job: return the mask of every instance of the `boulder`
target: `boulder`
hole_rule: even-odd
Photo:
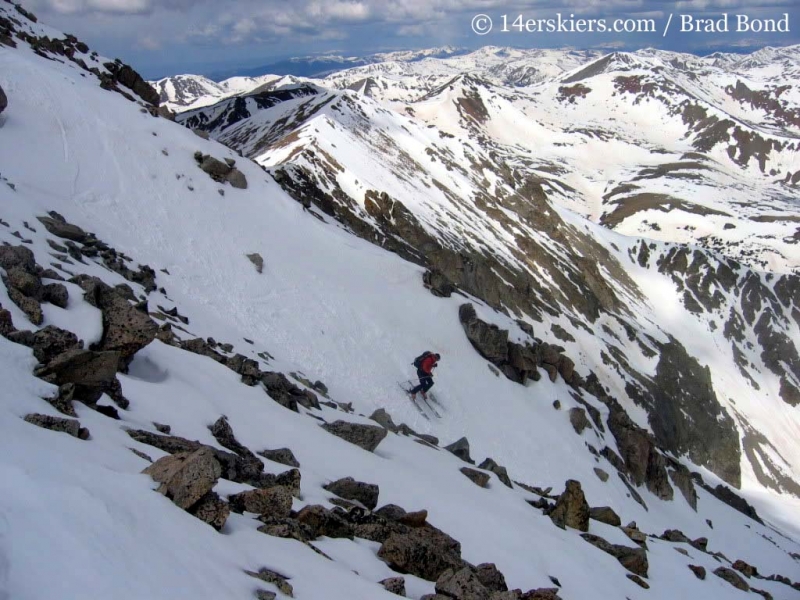
[[[43,428],[58,432],[63,432],[79,439],[88,440],[90,435],[88,429],[82,428],[79,421],[72,419],[68,419],[35,413],[29,414],[23,419],[27,422],[37,426]]]
[[[235,168],[231,168],[229,172],[225,178],[228,183],[233,187],[239,189],[247,189],[248,183],[246,177],[239,169]]]
[[[59,386],[70,383],[75,385],[74,398],[90,404],[95,404],[103,393],[114,389],[118,383],[116,379],[116,375],[120,360],[120,354],[114,351],[110,352],[100,352],[73,348],[58,355],[44,366],[37,368],[33,373],[48,382]],[[68,341],[68,336],[57,336],[60,341]],[[41,352],[48,353],[47,349]]]
[[[279,486],[287,488],[294,497],[299,498],[301,489],[301,474],[299,470],[295,468],[284,472],[277,475],[265,473],[260,474],[258,478],[252,481],[252,485],[261,489],[266,489]]]
[[[42,364],[46,364],[68,350],[79,349],[83,346],[74,333],[49,325],[35,332],[27,331],[18,331],[8,334],[8,339],[12,341],[32,348],[35,358]]]
[[[746,581],[734,570],[726,567],[719,567],[712,572],[718,577],[724,580],[734,587],[743,591],[749,591],[750,588]]]
[[[442,272],[437,269],[433,269],[431,270],[427,270],[423,275],[423,283],[426,289],[429,289],[434,296],[439,297],[450,297],[456,289],[454,285]]]
[[[263,271],[264,261],[262,256],[258,253],[252,253],[246,255],[247,257],[256,268],[257,273],[261,274]]]
[[[490,476],[487,473],[466,467],[463,467],[459,470],[474,483],[480,487],[485,488],[487,487],[490,480]]]
[[[43,321],[43,315],[40,302],[37,299],[26,296],[16,288],[7,284],[8,295],[12,302],[22,310],[33,325],[41,325]]]
[[[207,174],[217,181],[224,181],[225,178],[231,170],[231,167],[224,162],[210,156],[204,156],[199,166]]]
[[[675,543],[686,543],[688,544],[692,542],[688,537],[679,530],[673,530],[671,529],[664,532],[661,537],[663,540]]]
[[[651,586],[637,575],[631,573],[627,573],[626,577],[644,589],[649,589]]]
[[[456,571],[460,570],[464,565],[463,561],[460,556],[460,545],[451,538],[429,526],[419,528],[414,528],[405,533],[392,534],[382,545],[378,552],[378,557],[389,565],[394,570],[403,573],[409,573],[430,581],[437,581],[442,574],[449,569]]]
[[[41,289],[41,300],[52,304],[60,308],[65,309],[68,307],[69,299],[68,289],[63,284],[57,283],[52,283],[43,286]]]
[[[13,319],[10,312],[2,307],[0,304],[0,336],[7,337],[12,333],[16,331],[13,323]]]
[[[737,571],[749,578],[760,576],[756,567],[749,564],[742,560],[737,560],[733,563],[732,568]]]
[[[556,504],[549,516],[555,524],[561,527],[567,526],[582,531],[588,531],[590,510],[581,487],[580,482],[573,480],[566,481],[566,488],[556,502]]]
[[[457,570],[449,569],[442,573],[436,581],[435,588],[436,593],[450,598],[454,598],[460,600],[484,600],[489,596],[489,591],[483,585],[474,570],[466,567]]]
[[[210,448],[204,447],[192,452],[185,452],[163,457],[148,467],[141,472],[149,475],[157,482],[161,484],[157,490],[169,498],[178,506],[186,510],[194,505],[213,489],[222,473],[222,469]]]
[[[405,581],[403,577],[391,577],[383,580],[379,582],[388,592],[401,596],[406,596]]]
[[[188,511],[192,515],[211,526],[218,531],[222,529],[230,513],[230,509],[227,503],[222,500],[217,493],[211,491],[206,494],[197,501]]]
[[[28,273],[35,273],[36,269],[35,257],[32,251],[24,246],[21,245],[17,246],[0,246],[0,267],[4,269],[8,272],[14,267],[19,267],[24,271]]]
[[[689,505],[696,511],[697,509],[697,493],[689,470],[684,466],[678,463],[673,463],[672,468],[668,470],[669,475],[672,482],[680,491]]]
[[[590,423],[586,415],[585,409],[578,407],[574,407],[570,409],[569,414],[570,422],[577,434],[582,434],[583,430],[590,426]]]
[[[354,535],[353,526],[349,523],[337,512],[333,510],[329,510],[320,505],[311,505],[303,508],[297,515],[297,521],[307,527],[315,538],[321,536],[326,536],[332,538],[344,538],[353,539]]]
[[[265,450],[257,453],[261,456],[271,461],[295,468],[300,468],[300,463],[295,457],[292,451],[288,448],[279,448],[281,449]]]
[[[480,469],[484,469],[493,472],[500,480],[506,486],[513,489],[512,483],[505,467],[498,465],[492,458],[486,458],[479,466]]]
[[[566,383],[571,384],[575,379],[575,363],[568,357],[564,355],[561,355],[558,365],[558,371]]]
[[[558,594],[558,588],[540,588],[532,590],[520,595],[520,600],[561,600],[561,598]]]
[[[261,380],[264,385],[268,395],[274,400],[283,406],[297,412],[297,404],[301,405],[309,409],[320,409],[320,405],[316,396],[313,392],[301,389],[290,381],[286,376],[281,373],[273,372],[264,372],[261,376]]]
[[[580,535],[583,539],[605,552],[613,556],[628,570],[636,575],[647,577],[648,568],[649,566],[645,549],[640,547],[633,548],[610,543],[598,536],[586,533]]]
[[[621,525],[621,520],[614,510],[609,507],[591,507],[589,515],[591,519],[616,527]]]
[[[374,421],[389,431],[397,433],[398,429],[397,425],[393,421],[391,416],[385,409],[382,408],[375,410],[369,418],[370,420]]]
[[[704,567],[690,564],[688,567],[694,574],[697,578],[701,580],[705,580],[706,576],[706,570]]]
[[[42,282],[38,275],[32,272],[29,272],[20,266],[14,266],[7,270],[5,281],[7,287],[13,287],[25,296],[37,300],[42,300]]]
[[[259,532],[276,537],[288,539],[294,539],[303,542],[307,542],[314,539],[314,533],[309,527],[292,518],[260,517],[259,520],[265,523],[257,529]]]
[[[370,484],[357,481],[350,477],[346,477],[325,485],[324,489],[333,493],[342,498],[359,502],[365,507],[370,510],[374,509],[377,505],[379,493],[379,486],[374,484]]]
[[[248,358],[241,354],[237,354],[224,360],[224,364],[230,369],[240,375],[243,383],[250,386],[254,386],[260,381],[263,374],[259,367],[259,363],[252,359]]]
[[[450,452],[463,461],[474,465],[474,461],[470,456],[470,447],[469,442],[465,436],[455,442],[445,447],[444,449]]]
[[[234,512],[241,513],[245,511],[258,514],[262,516],[282,518],[289,517],[292,510],[292,494],[288,488],[280,486],[270,488],[250,490],[229,496],[228,500],[231,508]]]
[[[8,100],[6,95],[1,86],[0,89],[0,113],[2,113],[7,108],[8,104]]]
[[[609,478],[609,474],[604,470],[598,467],[594,467],[594,471],[598,478],[603,482],[607,482]]]
[[[483,563],[475,567],[475,572],[479,580],[484,587],[491,592],[502,592],[509,591],[503,574],[499,571],[494,563]]]
[[[343,439],[370,452],[374,451],[387,434],[385,429],[376,425],[367,425],[349,422],[341,420],[338,420],[333,423],[322,425],[323,429],[334,435]]]

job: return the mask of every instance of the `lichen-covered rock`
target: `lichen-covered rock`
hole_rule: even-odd
[[[40,363],[45,365],[58,356],[70,350],[79,349],[82,345],[74,333],[61,329],[52,325],[49,325],[37,331],[18,331],[8,334],[8,339],[12,341],[29,347],[33,350],[33,354]]]
[[[402,577],[391,577],[383,580],[379,582],[388,592],[401,596],[406,596],[405,579]]]
[[[435,587],[436,593],[450,598],[454,598],[460,600],[484,600],[489,596],[489,591],[483,585],[474,570],[466,567],[457,570],[449,569],[442,573],[436,581]]]
[[[514,489],[507,471],[506,468],[498,464],[492,458],[486,458],[479,466],[480,469],[484,469],[490,471],[495,474],[502,483],[508,487]]]
[[[588,531],[589,525],[590,510],[584,494],[582,490],[580,482],[573,480],[566,481],[566,489],[559,497],[555,506],[549,516],[554,523],[562,527],[566,526],[583,531]]]
[[[206,494],[188,510],[189,513],[204,522],[210,525],[218,531],[222,529],[230,513],[230,507],[215,492],[211,491]]]
[[[74,394],[76,399],[92,404],[96,402],[103,393],[113,389],[117,385],[116,375],[120,360],[120,354],[116,352],[98,352],[73,348],[57,355],[45,365],[35,370],[35,375],[55,385],[74,384],[76,388]],[[62,337],[60,341],[67,341],[68,337]],[[41,352],[47,353],[45,349]]]
[[[580,407],[574,407],[570,409],[569,414],[570,422],[576,433],[580,435],[590,424],[584,409]]]
[[[261,456],[269,460],[295,468],[300,468],[300,463],[289,448],[279,448],[281,449],[264,450],[257,453]]]
[[[280,486],[270,488],[250,490],[229,496],[228,500],[231,508],[234,512],[240,513],[245,511],[269,517],[284,518],[290,516],[292,509],[292,494],[288,488]]]
[[[463,461],[474,464],[474,460],[470,457],[470,447],[469,442],[465,436],[455,442],[445,447],[444,449],[450,452]]]
[[[382,544],[377,556],[393,569],[402,573],[409,573],[430,581],[436,581],[447,569],[460,570],[464,565],[463,561],[460,556],[460,547],[446,541],[440,536],[432,533],[432,528],[425,527],[412,529],[406,533],[392,535]]]
[[[484,587],[491,592],[503,592],[508,590],[504,575],[499,571],[494,563],[483,563],[475,567],[475,572],[479,580]]]
[[[297,521],[309,528],[314,537],[325,536],[333,538],[344,538],[353,539],[354,535],[353,526],[349,523],[337,512],[333,510],[329,510],[320,505],[311,505],[303,508],[297,515]]]
[[[279,573],[266,568],[261,568],[258,572],[245,571],[246,574],[270,584],[275,585],[280,592],[288,597],[293,598],[293,586],[288,583],[289,578]]]
[[[590,510],[590,518],[616,527],[621,525],[621,519],[614,510],[609,507],[592,507]]]
[[[734,570],[726,567],[720,566],[712,572],[718,577],[726,581],[734,587],[743,591],[749,591],[750,587],[744,579]]]
[[[204,447],[190,453],[181,453],[163,457],[148,467],[141,472],[149,475],[157,482],[161,484],[157,490],[169,498],[178,506],[186,510],[190,508],[213,489],[222,473],[222,469],[210,448]]]
[[[480,487],[485,488],[487,487],[490,480],[490,475],[484,472],[469,468],[470,467],[463,467],[459,470],[474,483]]]
[[[82,428],[79,421],[72,419],[68,419],[35,413],[29,414],[23,419],[27,422],[37,426],[43,428],[58,432],[63,432],[77,438],[85,440],[89,438],[89,432],[87,428]]]
[[[605,552],[613,556],[628,570],[636,575],[647,577],[648,569],[649,566],[645,549],[640,547],[634,548],[610,543],[601,537],[591,534],[586,533],[581,535],[583,539]]]

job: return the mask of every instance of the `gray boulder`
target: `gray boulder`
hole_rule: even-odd
[[[610,543],[601,537],[587,533],[580,535],[583,539],[605,552],[615,557],[624,568],[636,575],[647,577],[648,570],[649,566],[645,549],[640,547],[633,548]]]
[[[33,350],[33,354],[40,363],[45,365],[58,356],[70,350],[79,349],[82,344],[74,333],[49,325],[35,332],[27,331],[18,331],[7,334],[8,339],[12,341],[29,347]]]
[[[567,526],[582,531],[588,531],[590,514],[589,507],[582,490],[580,482],[573,480],[566,481],[566,489],[559,497],[555,506],[549,516],[555,524],[561,527]]]
[[[486,359],[494,363],[503,363],[507,361],[508,355],[508,330],[500,330],[497,326],[486,323],[477,318],[475,307],[471,304],[467,303],[460,306],[459,311],[459,319],[469,340],[475,349]]]
[[[743,591],[749,591],[750,587],[744,579],[734,570],[726,567],[719,567],[712,572],[718,577],[724,580],[734,587]]]
[[[1,86],[0,89],[0,113],[1,113],[7,108],[8,104],[8,100],[6,95]]]
[[[120,359],[119,352],[98,352],[74,348],[60,354],[43,366],[36,369],[34,374],[48,382],[59,386],[70,383],[75,384],[75,399],[91,404],[95,403],[104,392],[113,391],[117,385],[116,374]],[[69,341],[66,336],[60,341]]]
[[[311,505],[303,508],[297,515],[297,521],[307,527],[312,532],[313,537],[326,536],[332,538],[342,538],[353,539],[354,535],[353,526],[344,519],[338,512],[327,509],[320,505]]]
[[[67,222],[64,217],[52,211],[48,216],[41,216],[37,218],[44,226],[48,232],[57,237],[68,240],[80,243],[85,243],[92,237],[81,228],[73,224]]]
[[[491,592],[502,592],[509,591],[503,574],[497,568],[495,564],[491,563],[483,563],[475,567],[475,572],[478,578],[484,587]]]
[[[247,179],[243,173],[239,169],[235,168],[231,168],[229,172],[226,176],[226,181],[233,187],[239,189],[247,189],[248,185]]]
[[[265,582],[276,586],[281,593],[291,598],[293,597],[293,586],[287,582],[289,578],[279,573],[266,568],[262,568],[257,572],[245,571],[246,574]]]
[[[217,493],[212,491],[206,494],[193,506],[187,511],[192,515],[211,526],[218,531],[222,529],[230,513],[230,509],[227,503],[222,500]]]
[[[342,420],[338,420],[333,423],[322,425],[323,429],[336,436],[341,438],[370,452],[374,451],[387,434],[386,430],[380,426],[352,423]]]
[[[374,484],[370,484],[357,481],[350,477],[346,477],[323,486],[326,490],[331,492],[342,498],[359,502],[369,510],[373,510],[377,505],[379,493],[379,486]]]
[[[378,557],[389,565],[394,570],[403,573],[409,573],[430,581],[437,581],[442,574],[449,569],[456,571],[461,569],[465,565],[460,555],[460,545],[445,534],[431,527],[411,528],[407,533],[396,533],[391,535],[382,545],[378,552]]]
[[[453,454],[462,460],[471,464],[474,464],[474,460],[470,457],[470,447],[469,442],[465,436],[455,442],[445,447],[445,449]]]
[[[163,457],[142,471],[150,476],[157,482],[161,484],[157,490],[172,500],[174,504],[186,510],[190,508],[213,489],[222,474],[222,469],[210,448],[204,447],[190,453],[181,453]]]
[[[396,433],[398,429],[397,425],[393,421],[391,416],[385,409],[381,408],[376,410],[375,410],[369,418],[371,420],[376,422],[383,427],[388,430]]]
[[[574,407],[570,409],[569,414],[570,422],[577,434],[582,434],[583,430],[590,426],[590,423],[586,415],[586,411],[580,407]]]
[[[403,577],[392,577],[383,580],[379,582],[388,592],[401,596],[406,596],[405,581]]]

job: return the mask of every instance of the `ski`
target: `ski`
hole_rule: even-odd
[[[437,418],[441,419],[442,417],[440,413],[434,408],[431,402],[427,399],[423,398],[422,402],[426,405]]]
[[[416,400],[416,399],[412,398],[408,391],[402,384],[398,383],[399,387],[403,390],[412,404],[417,410],[425,419],[430,420],[430,418]]]
[[[438,399],[433,393],[428,393],[428,400],[430,400],[444,411],[446,412],[446,408]]]

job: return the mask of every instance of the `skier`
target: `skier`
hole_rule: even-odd
[[[417,392],[421,392],[423,399],[427,399],[426,392],[434,385],[433,380],[433,369],[437,367],[440,356],[438,353],[432,353],[428,351],[416,358],[413,364],[417,369],[417,374],[421,383],[409,391],[413,401],[416,397]]]

